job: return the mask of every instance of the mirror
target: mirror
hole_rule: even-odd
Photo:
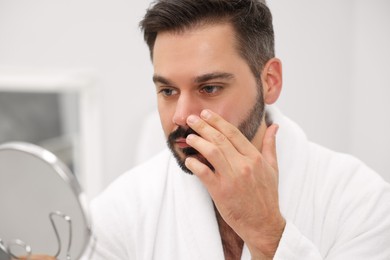
[[[89,199],[95,197],[103,187],[103,180],[101,162],[100,111],[100,92],[95,80],[94,71],[82,70],[22,69],[12,70],[0,67],[0,143],[13,142],[25,142],[35,144],[54,153],[72,172],[83,186],[83,190]]]
[[[78,94],[73,92],[46,92],[6,91],[0,90],[0,128],[0,143],[13,141],[33,143],[50,151],[56,155],[77,177],[80,173],[80,163],[77,159],[80,154],[80,147],[77,146],[80,142],[79,109]]]
[[[0,241],[0,260],[7,260],[9,259],[8,255],[5,250],[4,246],[1,240]]]
[[[54,256],[58,259],[79,259],[88,245],[91,235],[90,224],[86,209],[86,200],[75,177],[61,161],[52,153],[36,145],[16,142],[0,145],[0,206],[1,210],[0,219],[0,260],[7,252],[16,256],[28,255],[30,250],[32,255],[39,254]]]

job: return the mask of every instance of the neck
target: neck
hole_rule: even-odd
[[[225,259],[226,260],[240,260],[242,254],[244,242],[235,232],[224,220],[221,216],[216,208],[215,207],[215,212],[219,228]]]

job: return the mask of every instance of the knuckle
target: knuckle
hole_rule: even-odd
[[[221,144],[225,142],[227,137],[223,134],[219,132],[213,137],[214,142],[217,144]]]
[[[208,173],[208,168],[206,167],[199,167],[198,174],[200,176],[206,176]]]
[[[226,137],[229,139],[233,139],[237,137],[240,133],[240,131],[236,128],[228,128],[226,131]]]
[[[262,158],[261,154],[255,154],[253,157],[253,162],[254,160],[255,165],[261,165],[263,162],[263,156]]]
[[[253,172],[253,168],[252,165],[248,164],[244,164],[241,169],[241,174],[243,177],[247,177],[251,176]]]
[[[220,151],[217,147],[213,145],[213,146],[210,147],[207,152],[207,156],[215,156],[220,155]]]
[[[205,129],[206,127],[206,123],[203,121],[199,121],[198,126],[197,124],[197,129],[201,131]]]
[[[194,160],[187,160],[186,162],[186,166],[194,173],[200,177],[206,176],[208,172],[206,167],[200,163],[197,159],[192,159]]]

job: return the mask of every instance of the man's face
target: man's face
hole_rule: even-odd
[[[186,124],[187,117],[192,114],[197,115],[204,109],[209,109],[219,114],[226,120],[240,129],[243,134],[251,141],[257,133],[262,119],[264,104],[259,89],[261,80],[255,78],[246,62],[237,52],[233,29],[229,24],[218,24],[193,29],[178,33],[172,32],[159,33],[155,42],[153,62],[154,66],[154,80],[158,97],[158,108],[163,129],[168,141],[169,146],[182,168],[188,172],[184,165],[184,161],[187,156],[195,156],[202,161],[207,164],[203,157],[186,144],[185,137],[193,131]]]

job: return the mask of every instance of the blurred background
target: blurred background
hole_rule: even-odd
[[[43,146],[56,153],[72,168],[86,190],[89,198],[93,197],[118,176],[161,148],[140,146],[140,141],[156,138],[162,133],[160,129],[145,130],[145,125],[154,125],[156,106],[151,64],[148,51],[137,25],[151,1],[68,0],[64,1],[40,0],[0,0],[0,143],[10,141],[30,141]],[[390,0],[315,1],[311,0],[268,0],[269,5],[274,17],[277,56],[282,60],[284,73],[284,89],[278,105],[284,113],[299,124],[311,140],[335,150],[356,155],[390,182],[390,101]]]

